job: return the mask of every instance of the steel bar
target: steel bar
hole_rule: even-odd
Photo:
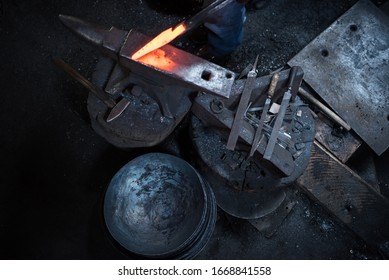
[[[255,83],[255,79],[257,75],[256,72],[256,67],[258,59],[258,56],[257,56],[252,70],[248,73],[245,85],[239,103],[235,116],[230,134],[227,143],[227,149],[234,150],[239,136],[247,107],[250,100],[252,90],[254,89]]]
[[[287,108],[291,97],[291,94],[288,90],[284,95],[281,104],[280,109],[278,114],[271,134],[263,157],[265,159],[270,160],[271,157],[273,153],[274,147],[276,143],[278,138],[278,134],[282,124],[285,114]]]
[[[190,18],[186,20],[185,21],[184,23],[186,27],[186,31],[185,32],[189,31],[197,27],[206,21],[209,16],[218,11],[219,11],[231,3],[235,1],[236,0],[216,0],[205,8]]]
[[[249,157],[253,156],[254,152],[257,150],[261,136],[263,126],[270,106],[271,100],[274,94],[275,88],[277,84],[279,77],[279,73],[277,72],[273,74],[272,79],[270,83],[269,88],[267,92],[267,97],[261,116],[258,128],[257,128],[253,142],[251,148],[249,155]]]
[[[134,30],[126,31],[121,30],[114,27],[107,28],[81,20],[75,17],[60,15],[60,20],[69,28],[78,35],[93,45],[99,48],[106,54],[117,61],[123,66],[131,71],[141,76],[145,76],[154,81],[163,80],[165,84],[179,86],[223,97],[228,99],[236,76],[234,72],[194,55],[169,45],[163,46],[158,54],[152,55],[150,62],[132,60],[131,56],[139,47],[148,41],[148,37]]]
[[[273,127],[273,130],[269,139],[268,144],[265,150],[263,159],[270,160],[273,153],[273,151],[277,141],[279,131],[283,122],[287,107],[288,107],[290,100],[292,96],[292,93],[291,93],[294,80],[296,76],[297,71],[297,67],[292,67],[289,74],[288,88],[283,97],[279,111],[276,118],[275,123]]]
[[[91,92],[94,94],[110,108],[112,108],[116,105],[115,101],[108,97],[108,96],[104,91],[93,84],[68,64],[61,59],[55,58],[54,63],[68,74],[74,79],[80,83]]]
[[[192,17],[178,24],[173,28],[171,27],[163,31],[138,50],[132,57],[133,59],[137,59],[168,44],[178,37],[197,27],[203,23],[210,15],[223,8],[235,0],[216,0],[198,13]]]
[[[341,126],[348,131],[352,130],[351,129],[350,125],[349,125],[341,118],[335,113],[330,109],[309,93],[307,91],[300,87],[298,91],[301,95],[307,99],[315,105],[329,117]]]
[[[223,127],[224,128],[231,129],[234,117],[234,115],[232,111],[228,109],[224,109],[219,113],[214,113],[211,109],[212,96],[206,95],[202,95],[201,98],[196,98],[196,102],[193,103],[192,110],[196,116],[209,126]],[[274,152],[270,162],[275,168],[276,172],[281,174],[282,177],[289,176],[294,172],[296,165],[290,152],[279,145],[275,145]],[[243,142],[250,146],[254,138],[255,131],[252,125],[248,122],[243,122],[243,124],[240,136]],[[266,144],[261,142],[257,149],[260,154],[264,154]],[[313,132],[314,126],[313,126],[303,132],[307,134],[312,134],[312,140],[314,136]],[[307,108],[302,108],[302,110],[307,110]]]

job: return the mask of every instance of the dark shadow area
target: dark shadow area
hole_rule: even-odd
[[[191,0],[185,1],[185,3],[179,0],[165,0],[161,1],[155,0],[145,0],[145,1],[150,8],[154,10],[163,14],[172,15],[185,16],[193,14],[196,12],[200,11],[200,10],[202,6],[203,0]]]

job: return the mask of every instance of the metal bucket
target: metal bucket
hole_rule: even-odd
[[[216,202],[211,189],[194,168],[182,159],[170,155],[159,153],[149,153],[136,158],[128,163],[119,170],[112,179],[108,187],[104,201],[104,214],[105,222],[110,233],[115,240],[127,250],[135,254],[150,258],[190,259],[195,257],[204,247],[211,236],[216,222]]]

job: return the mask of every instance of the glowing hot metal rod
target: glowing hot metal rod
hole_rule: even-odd
[[[137,75],[147,77],[151,80],[159,81],[166,85],[180,86],[219,96],[225,98],[229,98],[236,74],[229,70],[189,53],[174,47],[170,45],[166,45],[135,60],[131,57],[139,47],[144,45],[150,39],[134,30],[125,31],[114,27],[108,28],[81,20],[72,16],[60,15],[59,18],[65,25],[78,35],[98,48],[107,55],[118,62],[122,66],[129,69],[132,73],[136,73]]]
[[[237,0],[217,0],[208,6],[192,17],[177,25],[176,27],[165,30],[155,37],[149,42],[132,55],[132,59],[136,60],[145,55],[163,46],[168,44],[179,36],[198,26],[204,22],[208,16],[223,8],[230,3]]]

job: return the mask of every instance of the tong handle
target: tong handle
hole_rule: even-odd
[[[295,78],[297,73],[298,68],[297,66],[293,66],[290,71],[289,74],[289,76],[287,88],[290,89],[291,89]]]

